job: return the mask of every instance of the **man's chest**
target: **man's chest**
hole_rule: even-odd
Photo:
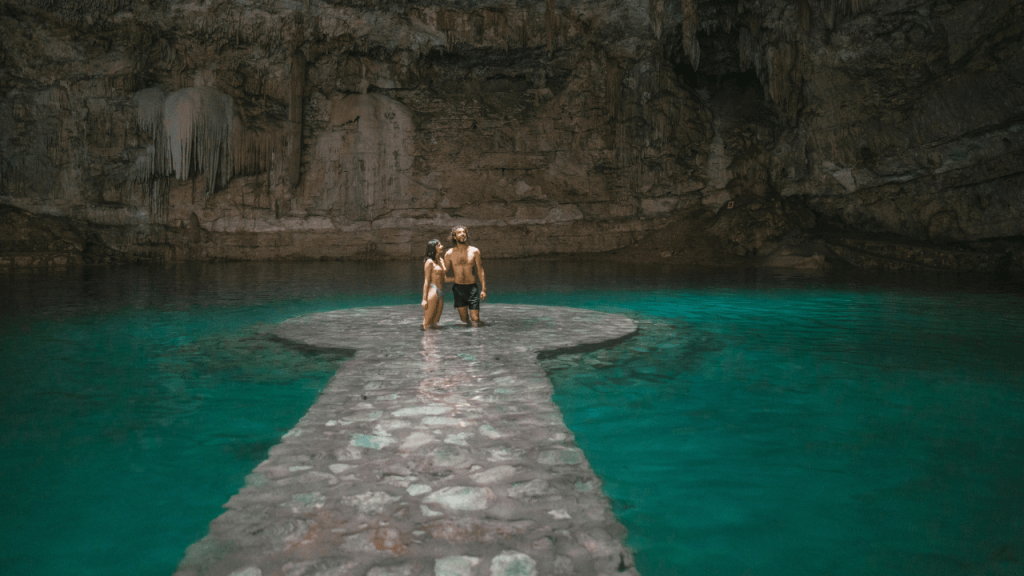
[[[465,266],[471,264],[471,257],[469,253],[465,252],[458,253],[452,253],[449,259],[451,263],[455,266]]]

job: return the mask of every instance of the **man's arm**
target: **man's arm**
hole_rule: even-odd
[[[475,264],[477,272],[481,286],[481,300],[486,299],[486,285],[485,274],[484,269],[482,263],[481,254],[478,249],[475,254]]]
[[[445,253],[442,259],[445,265],[445,282],[454,283],[455,281],[453,267],[451,261],[451,255],[453,249],[449,248]]]

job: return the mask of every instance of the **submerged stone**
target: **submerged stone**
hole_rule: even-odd
[[[577,492],[586,493],[591,493],[594,489],[594,482],[587,480],[589,481],[578,481],[574,483],[574,488]]]
[[[463,424],[463,420],[455,418],[445,417],[427,417],[422,420],[422,424],[426,426],[460,426]]]
[[[513,484],[508,490],[509,497],[519,499],[539,497],[551,493],[548,483],[540,479],[535,479],[528,482]]]
[[[479,564],[479,558],[468,556],[449,556],[436,560],[434,570],[435,576],[474,576],[474,567]]]
[[[421,514],[425,517],[432,517],[443,516],[443,513],[439,512],[433,510],[427,506],[421,504],[420,509]]]
[[[403,420],[385,420],[378,423],[373,430],[374,435],[381,436],[389,436],[391,431],[410,427],[411,424],[407,421]]]
[[[516,473],[516,468],[508,465],[502,465],[471,475],[473,480],[481,484],[488,484],[500,482],[512,476]]]
[[[489,425],[483,425],[479,427],[479,433],[488,438],[495,439],[499,438],[503,435],[493,427]]]
[[[430,486],[421,484],[413,484],[407,487],[407,491],[410,496],[417,496],[432,491],[432,489]]]
[[[469,511],[482,510],[488,507],[494,498],[493,492],[488,488],[457,486],[444,488],[426,497],[423,501],[439,504],[451,510]]]
[[[490,576],[537,576],[536,563],[534,559],[523,553],[515,551],[504,551],[492,559]]]
[[[400,409],[392,413],[394,417],[398,418],[412,416],[434,416],[450,412],[453,408],[446,406],[420,406]]]
[[[335,474],[341,474],[353,468],[353,465],[337,463],[329,465],[329,470]]]
[[[447,444],[438,448],[431,453],[432,462],[435,467],[441,468],[452,469],[466,468],[473,462],[472,457],[470,452],[451,444]]]
[[[326,499],[320,492],[312,492],[314,493],[302,494],[296,494],[292,496],[292,501],[301,507],[309,509],[313,509],[322,507],[326,501]]]
[[[541,453],[538,458],[538,463],[549,465],[573,465],[580,464],[583,460],[582,450],[574,449],[562,449],[558,450],[546,451]]]
[[[499,449],[493,449],[489,450],[490,457],[487,459],[493,462],[516,460],[520,459],[525,452],[523,449],[505,448],[501,448]]]
[[[381,436],[376,436],[361,434],[354,434],[351,439],[350,444],[354,446],[379,450],[396,442],[395,440],[389,437]]]
[[[471,433],[459,433],[457,434],[452,434],[448,435],[444,442],[448,444],[456,445],[461,446],[468,446],[467,438],[473,435]]]
[[[401,446],[401,450],[406,451],[411,451],[438,440],[433,435],[423,432],[412,432],[403,442]]]
[[[405,564],[400,566],[380,567],[375,567],[369,570],[366,574],[366,576],[412,576],[415,568],[412,564]]]
[[[401,498],[396,496],[392,496],[385,492],[375,491],[370,491],[353,496],[348,498],[348,503],[358,508],[361,513],[366,514],[381,514],[391,504],[400,500]]]

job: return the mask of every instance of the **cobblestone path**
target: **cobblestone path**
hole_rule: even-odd
[[[539,353],[610,345],[635,333],[636,323],[623,316],[570,308],[496,304],[482,307],[483,326],[465,327],[447,311],[440,329],[421,331],[422,311],[418,305],[340,310],[285,321],[275,332],[278,337],[306,346],[356,350],[355,356],[344,362],[310,410],[246,479],[246,484],[224,507],[228,510],[212,522],[209,535],[189,548],[176,575],[287,576],[495,576],[636,574],[630,551],[623,546],[624,528],[616,521],[599,483],[551,399],[552,386],[537,360]]]

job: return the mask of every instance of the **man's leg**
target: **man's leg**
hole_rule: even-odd
[[[468,304],[470,317],[473,323],[479,323],[479,318],[480,296],[481,291],[479,284],[474,284],[471,290]]]
[[[441,298],[439,293],[438,305],[436,310],[432,318],[431,324],[436,325],[440,320],[441,314],[443,310],[444,306],[444,302],[443,298]]]
[[[469,319],[467,310],[470,303],[469,296],[472,294],[467,294],[467,287],[459,284],[453,284],[452,288],[454,299],[454,305],[458,311],[460,318],[463,323],[469,323]]]

